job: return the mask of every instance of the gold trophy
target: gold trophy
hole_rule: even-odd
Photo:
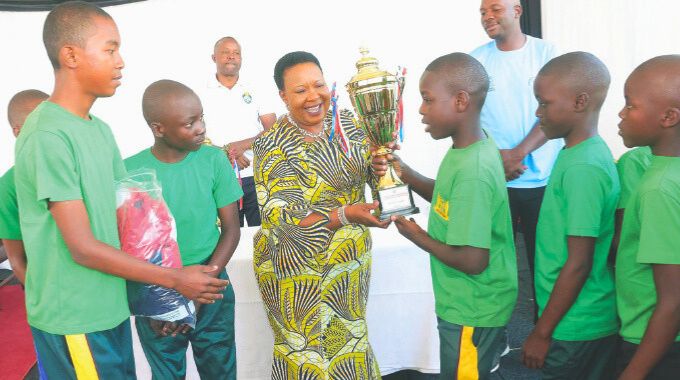
[[[361,47],[362,58],[357,61],[356,65],[358,72],[346,85],[353,107],[358,117],[362,128],[373,145],[378,146],[375,156],[383,156],[393,152],[385,146],[394,140],[393,134],[397,129],[397,117],[399,98],[404,86],[403,77],[398,79],[396,75],[379,69],[377,59],[368,56],[369,50]],[[384,220],[393,215],[409,215],[418,213],[419,209],[415,206],[410,188],[397,175],[391,163],[389,163],[387,173],[379,179],[377,191],[380,204],[380,219]]]

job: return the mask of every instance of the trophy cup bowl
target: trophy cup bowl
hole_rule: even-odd
[[[404,85],[404,81],[393,74],[379,69],[377,59],[368,56],[369,51],[363,47],[360,51],[363,56],[356,64],[358,72],[346,85],[352,105],[362,128],[370,141],[377,149],[374,154],[379,157],[392,153],[392,149],[387,148],[387,144],[394,141],[394,134],[397,130],[397,117],[399,96]],[[379,219],[384,220],[393,215],[409,215],[418,213],[419,209],[415,206],[410,188],[397,175],[392,164],[388,162],[388,169],[386,174],[379,178],[377,189],[380,210]]]

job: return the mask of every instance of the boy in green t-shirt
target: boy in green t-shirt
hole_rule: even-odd
[[[218,267],[219,278],[228,279],[224,268],[237,247],[240,236],[239,216],[237,202],[243,194],[226,156],[220,149],[203,144],[206,131],[201,103],[198,97],[192,90],[180,83],[162,79],[150,85],[143,95],[143,114],[155,138],[154,146],[124,160],[129,171],[145,168],[154,170],[163,190],[163,196],[176,222],[179,248],[183,264],[188,265],[207,263]],[[234,291],[229,287],[223,292],[224,298],[213,304],[197,307],[197,322],[194,330],[171,323],[165,323],[138,317],[135,324],[146,356],[151,367],[154,378],[163,379],[182,378],[186,372],[186,349],[190,341],[199,373],[203,379],[236,379],[236,369],[234,331]],[[219,216],[221,233],[215,222]]]
[[[652,152],[651,163],[626,206],[616,262],[616,286],[618,311],[621,322],[620,334],[623,339],[617,367],[621,379],[677,379],[680,369],[680,242],[677,235],[680,230],[680,55],[669,55],[653,58],[638,66],[627,79],[624,89],[625,105],[620,114],[619,132],[626,147],[649,146]]]
[[[618,327],[612,274],[606,263],[613,232],[614,215],[620,192],[620,186],[613,158],[609,149],[598,133],[599,114],[610,84],[609,72],[603,63],[591,53],[573,52],[552,59],[539,72],[534,83],[534,92],[539,104],[536,113],[546,137],[550,139],[564,138],[565,147],[558,155],[546,189],[538,220],[534,283],[540,315],[523,348],[523,363],[530,368],[542,368],[543,379],[605,379],[612,375]]]
[[[434,139],[452,138],[453,144],[440,165],[436,180],[426,178],[404,164],[396,156],[376,157],[372,164],[375,175],[384,175],[387,160],[399,162],[399,176],[417,193],[432,204],[428,222],[428,231],[421,229],[413,219],[408,220],[403,217],[392,217],[400,233],[430,254],[433,285],[440,340],[440,370],[442,379],[469,378],[488,379],[506,343],[504,328],[510,319],[517,297],[517,267],[509,206],[501,157],[493,139],[480,128],[480,114],[489,86],[489,79],[482,65],[468,54],[452,53],[436,59],[428,65],[420,80],[422,103],[420,109],[426,129]]]
[[[55,74],[54,90],[49,99],[38,106],[27,119],[17,141],[15,152],[15,177],[22,235],[28,263],[25,286],[27,315],[40,364],[47,378],[126,379],[135,377],[125,279],[172,288],[191,299],[209,303],[221,298],[227,282],[209,276],[217,268],[196,266],[177,269],[160,267],[133,257],[119,250],[114,181],[124,176],[126,172],[110,128],[89,112],[96,98],[112,96],[119,85],[124,64],[119,52],[120,38],[116,25],[110,15],[95,5],[80,1],[62,3],[48,14],[44,25],[43,40]]]
[[[0,179],[0,240],[6,252],[14,273],[19,281],[23,284],[25,280],[26,264],[26,256],[21,234],[14,176],[14,167],[11,167]],[[42,101],[46,100],[49,96],[42,91],[31,89],[19,92],[12,97],[8,105],[7,116],[15,138],[17,138],[27,117]]]
[[[622,155],[616,163],[621,189],[620,197],[615,216],[615,229],[609,256],[609,262],[612,266],[615,262],[616,252],[618,248],[622,223],[625,209],[651,162],[652,153],[650,148],[646,146],[640,147],[630,150]]]

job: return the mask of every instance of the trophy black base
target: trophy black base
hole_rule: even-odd
[[[380,214],[378,217],[379,220],[383,221],[388,219],[392,216],[406,216],[410,215],[417,214],[420,212],[418,207],[413,207],[411,208],[402,210],[394,211],[390,213],[383,213],[382,210]]]
[[[378,189],[378,199],[380,203],[380,213],[378,217],[381,221],[389,219],[392,216],[405,216],[419,213],[419,208],[415,206],[411,190],[408,185],[403,184],[384,189]]]

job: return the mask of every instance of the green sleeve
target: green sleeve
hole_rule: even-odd
[[[114,179],[117,181],[122,179],[127,176],[127,172],[126,167],[123,161],[120,153],[119,148],[109,126],[103,122],[100,121],[106,141],[110,141],[113,146],[113,169]]]
[[[617,209],[625,209],[632,195],[637,188],[644,173],[644,169],[639,162],[637,162],[630,158],[633,156],[629,155],[624,155],[617,163],[617,169],[621,186],[621,193]]]
[[[78,200],[83,198],[80,186],[80,176],[74,155],[68,144],[59,136],[48,132],[38,131],[33,136],[34,149],[30,151],[31,157],[26,159],[34,170],[30,171],[35,177],[30,179],[35,183],[37,201],[57,201]]]
[[[220,150],[215,156],[213,163],[215,174],[215,183],[213,189],[213,197],[218,209],[226,206],[240,199],[243,195],[243,191],[227,158]]]
[[[565,223],[567,236],[576,236],[595,237],[599,236],[602,225],[602,214],[606,204],[606,200],[611,190],[612,184],[611,178],[600,168],[589,165],[576,165],[566,170],[563,176],[564,203],[566,218]]]
[[[641,195],[639,212],[640,228],[639,248],[637,258],[638,263],[661,264],[680,264],[680,241],[677,236],[680,229],[680,200],[678,194],[670,194],[661,190],[652,190]]]
[[[16,190],[14,186],[13,170],[11,168],[4,176],[0,178],[0,239],[22,240],[16,194]]]
[[[480,179],[472,179],[454,183],[449,204],[449,217],[446,238],[446,244],[460,246],[469,246],[486,249],[490,249],[492,236],[492,220],[494,211],[493,204],[493,195],[492,187],[486,182]]]
[[[113,164],[114,179],[117,181],[122,179],[127,176],[127,171],[123,160],[120,154],[118,146],[114,142],[114,160]]]

